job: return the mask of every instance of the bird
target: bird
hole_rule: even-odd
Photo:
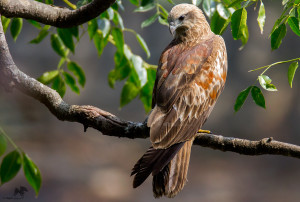
[[[171,198],[176,196],[183,188],[186,183],[192,145],[197,133],[202,127],[213,109],[218,98],[224,88],[227,75],[227,53],[225,43],[222,37],[213,33],[201,9],[194,5],[190,4],[178,4],[172,8],[168,16],[169,29],[174,38],[169,45],[164,49],[160,57],[157,70],[155,83],[153,89],[152,106],[152,110],[148,116],[147,125],[150,129],[150,138],[152,145],[133,167],[131,175],[134,175],[133,186],[135,188],[141,185],[148,177],[152,172],[153,178],[152,184],[154,197],[156,198],[164,196]]]

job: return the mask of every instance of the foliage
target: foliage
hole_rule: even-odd
[[[11,143],[14,148],[14,150],[5,155],[2,160],[0,167],[0,175],[1,185],[8,182],[14,178],[22,167],[24,172],[25,177],[34,190],[35,190],[36,196],[38,195],[41,185],[41,176],[40,172],[38,168],[35,164],[29,157],[26,153],[22,151],[22,149],[17,146],[4,131],[0,126],[0,156],[1,156],[5,153],[7,145],[7,140]]]
[[[150,51],[145,40],[134,30],[126,28],[119,10],[125,10],[121,0],[117,0],[112,6],[99,16],[82,25],[66,29],[56,28],[47,25],[43,25],[33,20],[26,20],[39,31],[37,36],[29,42],[33,44],[38,44],[48,37],[52,48],[56,54],[60,57],[56,69],[42,74],[38,80],[44,84],[49,85],[63,97],[66,91],[67,86],[75,93],[80,94],[80,90],[85,86],[86,80],[84,69],[77,62],[70,59],[70,54],[75,54],[77,45],[82,37],[87,33],[90,39],[94,44],[100,58],[106,45],[110,43],[117,48],[114,55],[115,67],[108,73],[108,84],[113,89],[117,81],[124,81],[124,85],[121,93],[120,102],[120,106],[123,107],[137,97],[143,102],[146,113],[151,110],[152,90],[156,75],[156,65],[149,64],[140,56],[133,53],[130,47],[124,40],[124,33],[127,32],[133,34],[148,58],[151,56]],[[222,35],[230,24],[233,39],[242,41],[241,49],[247,44],[249,37],[247,22],[247,9],[260,7],[257,12],[257,20],[259,29],[263,34],[266,17],[265,7],[262,0],[186,0],[185,2],[192,3],[201,8],[210,20],[211,28],[215,34]],[[0,178],[2,184],[8,182],[16,176],[21,167],[23,167],[25,177],[38,195],[41,184],[41,176],[38,168],[28,156],[6,135],[4,131],[0,128],[0,157],[6,152],[7,140],[12,144],[15,149],[3,157],[0,169]],[[270,34],[271,50],[275,50],[279,48],[287,32],[287,25],[296,35],[300,36],[300,0],[282,0],[282,13],[275,22],[272,30]],[[151,12],[152,16],[141,23],[142,28],[149,26],[157,21],[163,25],[168,25],[167,17],[168,13],[164,6],[169,5],[175,5],[172,0],[162,3],[157,0],[130,0],[130,3],[137,7],[134,12],[140,13],[145,12]],[[279,64],[290,63],[287,74],[289,85],[292,87],[294,76],[297,69],[300,58],[277,62],[250,71],[264,70],[258,76],[257,80],[263,89],[269,91],[277,91],[271,79],[265,74],[270,68]],[[234,106],[236,113],[241,108],[250,93],[253,100],[258,106],[266,108],[265,100],[262,91],[254,83],[239,93]],[[23,19],[19,18],[11,19],[1,16],[4,31],[6,32],[10,25],[10,32],[15,42],[22,30]],[[73,4],[67,0],[62,0],[72,9],[76,9],[92,1],[93,0],[79,0],[76,5]],[[36,0],[48,4],[53,4],[53,0]]]

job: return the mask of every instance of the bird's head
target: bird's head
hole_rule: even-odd
[[[168,19],[169,25],[169,29],[171,33],[175,38],[192,37],[202,37],[200,36],[204,34],[204,32],[210,33],[210,28],[203,13],[197,6],[190,4],[178,4],[172,8],[169,14]],[[194,36],[190,36],[188,35],[193,35]]]

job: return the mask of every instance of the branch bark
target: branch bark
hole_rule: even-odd
[[[149,137],[149,128],[147,128],[146,123],[138,123],[122,120],[110,113],[93,106],[88,106],[70,105],[63,101],[59,94],[54,90],[46,86],[22,72],[18,68],[15,64],[10,54],[3,30],[1,19],[0,20],[0,85],[9,92],[14,88],[35,99],[38,100],[48,108],[59,120],[64,121],[77,122],[83,124],[85,131],[89,126],[102,132],[105,135],[130,138],[145,138]],[[268,154],[288,156],[300,158],[300,146],[290,144],[273,140],[272,138],[266,138],[259,141],[252,141],[244,139],[240,139],[231,137],[225,137],[218,135],[200,133],[195,139],[194,144],[223,151],[230,151],[245,155],[259,155]]]
[[[45,4],[37,1],[31,0],[0,0],[0,13],[6,17],[18,17],[27,19],[31,19],[39,22],[57,27],[64,28],[80,25],[90,20],[95,18],[111,6],[116,0],[94,0],[90,3],[75,10],[71,10],[67,8],[63,8]]]

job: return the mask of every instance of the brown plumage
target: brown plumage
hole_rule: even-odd
[[[211,30],[201,10],[194,5],[186,4],[180,4],[171,9],[168,19],[170,24],[170,30],[174,37],[172,41],[163,52],[160,58],[153,93],[153,109],[149,116],[147,124],[150,129],[150,138],[152,145],[136,164],[133,169],[132,173],[134,176],[133,188],[137,187],[145,181],[148,176],[152,173],[153,177],[153,191],[155,197],[160,197],[164,195],[168,197],[174,197],[182,189],[186,182],[192,143],[198,130],[202,127],[212,110],[218,97],[224,88],[227,72],[227,57],[225,44],[221,36],[214,35]]]

